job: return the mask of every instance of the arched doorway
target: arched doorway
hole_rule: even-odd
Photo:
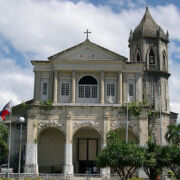
[[[65,139],[64,135],[59,129],[55,128],[45,128],[40,134],[38,140],[38,157],[39,173],[61,173],[63,172],[64,160],[64,147]]]
[[[87,169],[91,169],[92,174],[93,172],[93,167],[95,167],[95,163],[94,161],[96,157],[101,150],[101,138],[99,132],[93,128],[91,127],[84,127],[82,128],[81,128],[77,131],[76,132],[73,137],[73,159],[74,169],[75,173],[85,173]],[[98,170],[97,171],[98,173]]]
[[[138,139],[134,133],[129,129],[128,130],[128,142],[138,143]],[[126,129],[124,128],[117,128],[119,129],[115,129],[115,131],[118,131],[119,137],[121,140],[126,140]]]

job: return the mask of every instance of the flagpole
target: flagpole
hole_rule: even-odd
[[[10,162],[11,148],[11,128],[12,114],[12,100],[11,98],[10,105],[11,109],[10,116],[10,123],[9,136],[9,148],[8,161],[8,173],[9,171],[10,166]]]

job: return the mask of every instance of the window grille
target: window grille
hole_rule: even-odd
[[[43,101],[47,101],[48,99],[48,80],[46,79],[41,79],[41,100]]]
[[[79,88],[79,98],[97,98],[97,85],[80,85],[78,86]]]
[[[115,96],[115,85],[113,84],[107,84],[107,96]]]
[[[151,82],[150,87],[150,92],[151,90],[150,97],[150,103],[151,107],[154,107],[155,105],[155,89],[154,84],[155,83]]]
[[[70,90],[70,84],[68,83],[62,83],[61,86],[61,95],[64,96],[69,96]]]
[[[42,89],[42,93],[43,95],[47,95],[47,87],[48,83],[46,82],[44,82],[43,85]]]
[[[129,80],[128,87],[128,101],[131,102],[135,100],[135,85],[133,80]]]

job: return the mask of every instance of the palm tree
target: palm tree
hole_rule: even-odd
[[[180,124],[175,125],[177,124],[171,124],[168,126],[168,130],[165,136],[166,140],[171,144],[174,144],[179,146],[180,144]]]

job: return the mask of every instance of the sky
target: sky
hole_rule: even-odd
[[[169,52],[169,66],[171,75],[169,79],[170,107],[173,112],[180,113],[180,29],[180,0],[0,0],[0,85],[0,110],[11,98],[14,105],[33,98],[34,76],[31,60],[47,60],[47,57],[80,43],[84,41],[86,37],[84,33],[88,28],[91,33],[88,39],[97,44],[129,58],[129,51],[128,44],[129,32],[134,29],[139,23],[145,11],[145,7],[148,6],[152,16],[158,24],[162,27],[166,33],[167,29],[170,35]],[[180,122],[180,117],[178,121]]]

